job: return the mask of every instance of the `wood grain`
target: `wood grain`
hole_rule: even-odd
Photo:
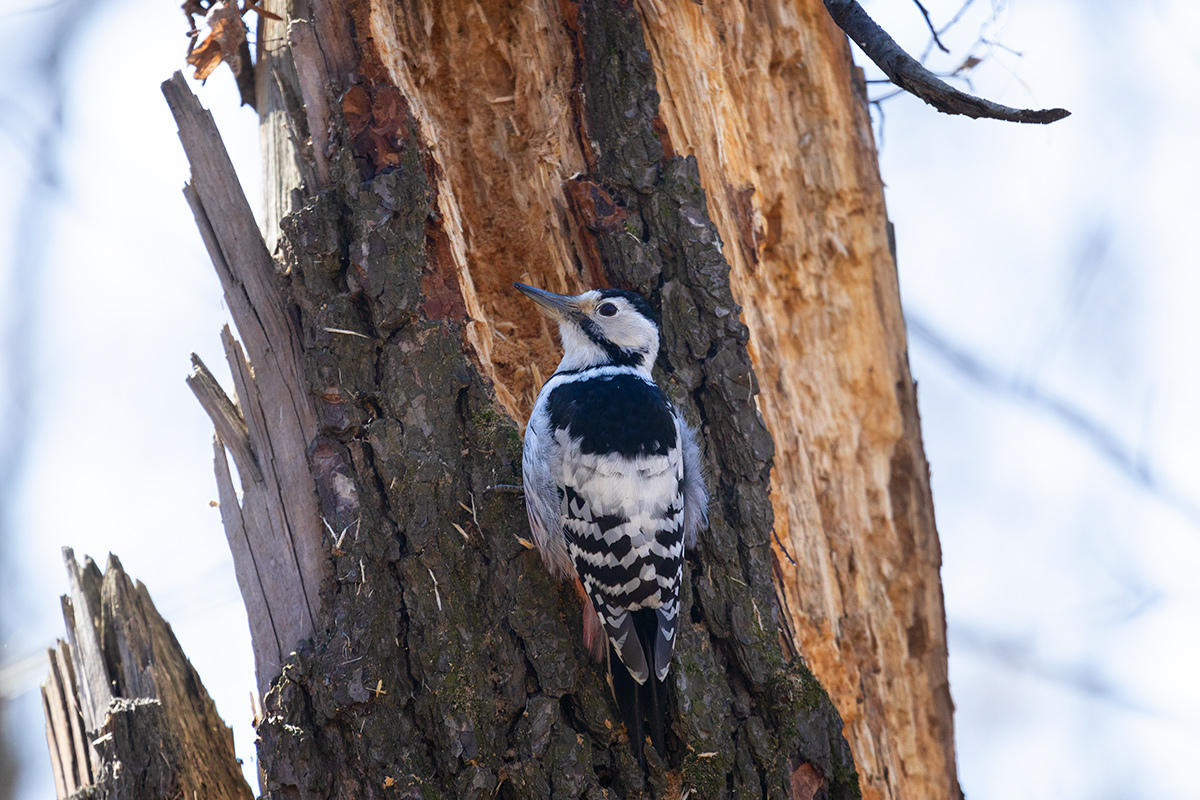
[[[93,783],[90,742],[86,740],[77,700],[78,692],[70,650],[66,642],[59,640],[55,648],[47,651],[50,667],[47,679],[41,688],[48,743],[57,796],[63,798]]]
[[[249,800],[252,796],[234,754],[232,732],[221,720],[212,701],[167,624],[158,613],[145,587],[126,576],[118,559],[111,555],[103,575],[89,557],[81,568],[70,549],[63,548],[71,592],[63,601],[64,619],[71,644],[61,641],[49,653],[50,671],[42,693],[56,792],[60,799],[88,789],[89,795],[114,800],[154,797],[190,797],[196,800]]]
[[[784,635],[829,690],[843,718],[867,798],[958,798],[937,537],[882,189],[863,89],[845,39],[819,0],[708,0],[698,3],[640,0],[638,8],[658,92],[656,129],[665,156],[694,155],[742,319],[748,328],[753,374],[736,369],[725,377],[752,397],[775,443],[770,495],[775,519],[775,579]],[[558,358],[553,333],[509,288],[514,279],[568,292],[604,281],[602,263],[622,246],[619,229],[606,231],[608,252],[600,252],[591,220],[565,187],[595,180],[619,183],[616,203],[634,207],[653,192],[654,168],[628,180],[613,178],[611,141],[588,127],[598,94],[584,95],[582,69],[642,69],[604,61],[580,30],[580,9],[603,15],[630,4],[537,0],[512,8],[503,3],[368,0],[314,7],[315,49],[301,31],[292,43],[310,60],[322,54],[330,90],[317,81],[322,64],[301,65],[296,82],[306,110],[281,120],[293,131],[330,132],[329,151],[350,148],[337,138],[340,93],[350,87],[369,100],[398,88],[424,150],[437,221],[427,230],[428,269],[442,286],[455,286],[462,305],[439,304],[437,318],[463,322],[469,354],[510,416],[522,423],[532,401],[537,374],[549,374]],[[313,189],[268,156],[267,171],[277,198]],[[647,232],[634,229],[628,246],[635,255]],[[242,331],[257,376],[255,338]],[[647,262],[643,276],[649,283],[663,264]]]
[[[888,245],[886,210],[864,93],[844,38],[819,0],[673,2],[644,0],[638,4],[661,98],[659,109],[665,150],[695,156],[750,338],[762,416],[776,443],[772,487],[777,539],[777,586],[786,631],[833,697],[844,720],[868,798],[958,797],[938,545],[894,263]],[[508,286],[513,278],[567,292],[595,279],[582,219],[573,215],[562,188],[570,178],[593,167],[595,142],[575,114],[576,55],[570,39],[572,3],[532,2],[513,12],[467,3],[374,3],[369,18],[377,57],[408,101],[437,163],[437,200],[469,318],[467,340],[502,404],[520,422],[529,411],[535,363],[547,375],[558,357],[552,334],[538,317],[524,313]]]
[[[320,587],[327,570],[313,480],[308,465],[308,448],[316,433],[315,411],[304,380],[299,336],[285,308],[277,273],[210,113],[203,109],[179,73],[162,85],[192,167],[192,181],[184,191],[223,287],[229,308],[246,348],[246,355],[227,328],[223,334],[226,356],[234,376],[240,421],[231,418],[228,406],[216,401],[212,390],[204,392],[218,428],[238,463],[243,495],[238,517],[242,524],[231,537],[245,543],[250,562],[238,565],[239,582],[249,608],[265,598],[266,608],[257,608],[251,619],[258,683],[263,693],[297,643],[312,633],[320,608]],[[241,440],[240,425],[244,425],[250,442]],[[274,165],[277,153],[267,159]]]

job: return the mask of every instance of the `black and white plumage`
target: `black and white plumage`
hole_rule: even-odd
[[[519,283],[515,286],[544,308],[558,324],[565,354],[557,370],[541,389],[526,429],[523,459],[526,504],[534,541],[553,575],[578,579],[585,604],[585,641],[598,655],[608,650],[611,682],[636,754],[641,758],[643,722],[649,720],[652,740],[661,753],[666,699],[665,686],[679,625],[679,597],[685,546],[691,546],[707,519],[707,495],[696,434],[650,376],[659,346],[658,326],[647,302],[634,292],[596,289],[574,297],[551,294]]]

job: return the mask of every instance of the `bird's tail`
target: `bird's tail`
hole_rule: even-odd
[[[656,670],[651,668],[645,682],[640,684],[635,681],[621,660],[610,642],[608,656],[610,684],[621,714],[626,725],[633,752],[639,763],[645,765],[643,749],[646,735],[650,734],[651,742],[659,755],[665,757],[665,722],[667,702],[667,689],[665,680],[659,678]],[[643,654],[653,654],[658,633],[658,619],[654,609],[642,609],[631,613]]]

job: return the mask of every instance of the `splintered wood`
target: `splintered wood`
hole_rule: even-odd
[[[51,669],[42,690],[47,736],[58,799],[91,787],[99,797],[189,797],[198,800],[250,800],[252,793],[242,776],[234,753],[232,731],[222,722],[199,677],[183,653],[169,626],[159,615],[144,586],[129,579],[115,556],[110,556],[104,575],[89,557],[81,568],[70,549],[63,549],[71,593],[62,600],[67,639],[48,652]]]
[[[587,169],[571,104],[575,59],[557,0],[525,3],[512,10],[466,2],[398,4],[394,15],[390,4],[374,0],[371,5],[372,34],[390,78],[404,94],[437,164],[437,201],[453,267],[470,319],[467,335],[482,371],[491,379],[503,408],[523,425],[537,393],[535,363],[542,374],[551,374],[560,355],[550,329],[511,284],[530,275],[538,286],[564,294],[592,288],[575,268],[578,232],[568,223],[563,181]],[[509,323],[512,334],[498,335],[495,323]]]
[[[843,719],[867,798],[953,798],[958,796],[938,544],[877,160],[863,93],[846,41],[819,0],[638,1],[660,98],[658,126],[667,154],[694,155],[750,336],[749,347],[761,392],[756,402],[776,445],[771,495],[775,519],[776,581],[786,635],[830,692]],[[574,292],[601,282],[594,242],[577,217],[583,205],[616,225],[620,214],[600,186],[586,182],[596,157],[584,123],[572,17],[581,5],[569,0],[538,0],[517,4],[463,0],[367,0],[352,7],[364,62],[356,67],[335,4],[314,3],[313,23],[323,56],[297,74],[321,182],[334,111],[323,86],[357,74],[373,86],[394,85],[414,117],[434,188],[437,217],[427,236],[431,267],[443,286],[458,286],[462,303],[438,305],[464,324],[472,355],[505,409],[523,425],[542,377],[553,370],[559,353],[549,326],[510,285],[515,279],[560,292]],[[302,178],[268,147],[268,185],[278,198],[292,197]],[[298,52],[315,52],[305,22],[271,23],[267,42],[291,42]],[[277,129],[283,114],[263,117],[274,143],[304,141]],[[274,202],[268,215],[269,241],[286,203]],[[242,330],[260,376],[253,336]]]
[[[162,87],[178,126],[180,138],[192,168],[192,182],[183,189],[223,287],[226,299],[246,351],[226,327],[221,336],[235,385],[236,407],[198,360],[189,384],[213,420],[221,442],[234,457],[243,491],[239,502],[222,445],[214,453],[222,517],[250,620],[259,690],[263,695],[295,646],[313,631],[320,608],[319,586],[327,568],[321,539],[322,529],[306,452],[317,431],[315,413],[303,374],[299,338],[276,283],[275,269],[211,115],[203,109],[178,72]]]
[[[78,689],[70,645],[60,639],[54,649],[48,650],[50,673],[41,688],[48,744],[58,798],[63,798],[93,783],[99,764],[90,740],[85,739],[86,734],[77,699]]]

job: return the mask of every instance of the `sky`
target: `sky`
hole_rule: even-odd
[[[1200,314],[1200,271],[1192,231],[1200,169],[1195,139],[1200,126],[1200,4],[1192,0],[975,0],[943,38],[951,54],[932,53],[930,67],[950,73],[971,54],[985,59],[960,86],[1008,105],[1069,108],[1073,116],[1046,128],[946,117],[907,95],[882,101],[874,113],[889,214],[895,224],[900,278],[941,541],[960,780],[971,800],[1196,798],[1200,749],[1200,472],[1192,455],[1200,449]],[[0,701],[22,766],[16,798],[53,796],[37,687],[45,672],[42,652],[63,632],[58,597],[65,589],[61,545],[102,561],[111,550],[147,586],[234,732],[238,754],[255,773],[250,701],[253,667],[245,616],[219,519],[211,463],[211,426],[184,383],[192,350],[229,386],[217,334],[229,315],[180,191],[188,170],[158,85],[183,63],[185,24],[175,5],[144,0],[0,0],[0,414],[0,456],[24,440],[18,472],[0,483]],[[238,105],[233,82],[222,67],[198,93],[214,114],[252,203],[260,196],[256,116]],[[52,131],[55,92],[32,68],[61,14],[78,20],[61,68],[61,131],[38,153],[39,132]],[[878,0],[864,5],[910,52],[921,53],[929,37],[912,3]],[[925,3],[938,27],[954,17],[963,0]]]

